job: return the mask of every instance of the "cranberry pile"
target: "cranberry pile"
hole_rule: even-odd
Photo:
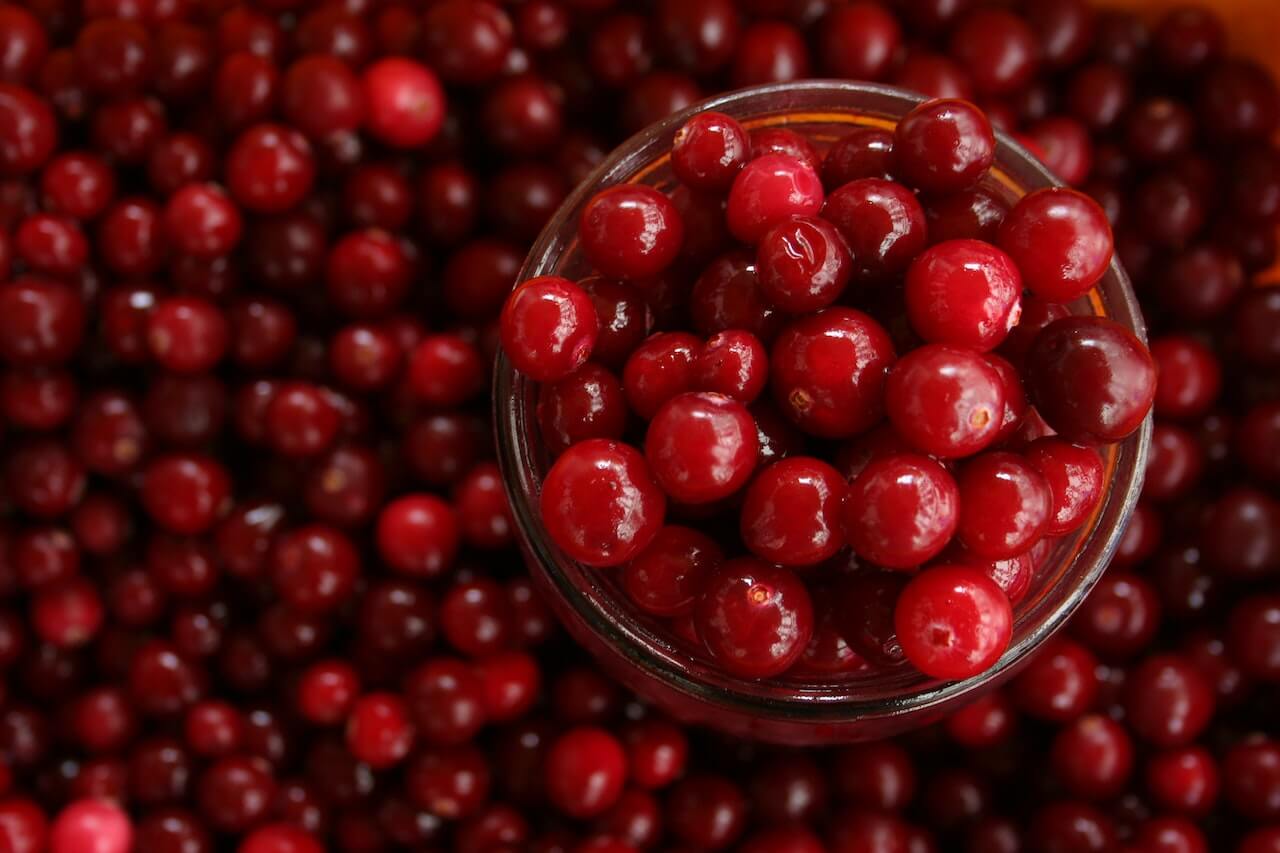
[[[932,99],[909,111],[892,132],[859,128],[822,150],[784,126],[749,133],[728,114],[699,112],[676,132],[669,162],[680,185],[670,196],[651,186],[625,184],[602,189],[584,205],[577,234],[585,260],[600,273],[578,283],[548,275],[520,283],[499,318],[502,347],[517,370],[541,382],[538,404],[548,449],[561,451],[541,485],[540,514],[550,539],[571,558],[598,568],[621,566],[621,587],[640,611],[680,622],[674,634],[734,675],[759,678],[800,670],[840,676],[906,660],[936,679],[967,678],[990,668],[1010,644],[1014,612],[1058,536],[1078,530],[1098,504],[1104,488],[1104,461],[1088,443],[1114,443],[1135,432],[1151,409],[1157,384],[1153,357],[1134,333],[1104,316],[1072,316],[1066,306],[1099,283],[1113,256],[1112,230],[1102,207],[1078,190],[1050,188],[1028,194],[1011,207],[980,185],[994,163],[995,140],[986,116],[968,100]],[[611,311],[619,292],[638,305],[655,293],[677,294],[663,306],[692,326],[646,336],[649,316]],[[829,600],[827,617],[850,653],[835,656],[815,632],[815,600]],[[627,444],[629,411],[647,421],[641,438]],[[668,512],[692,517],[688,525],[663,525]],[[589,360],[598,348],[621,372]],[[748,408],[768,391],[765,415]],[[885,612],[868,613],[869,598]]]
[[[27,0],[0,3],[0,700],[0,850],[16,853],[287,853],[409,851],[569,853],[736,849],[757,853],[1143,853],[1280,850],[1280,593],[1280,290],[1258,275],[1275,261],[1280,198],[1276,84],[1256,65],[1227,56],[1221,22],[1191,8],[1149,23],[1072,0],[900,0],[838,4],[823,0],[524,0],[500,6],[487,0]],[[1145,497],[1105,578],[1068,629],[1008,685],[941,723],[899,740],[819,751],[786,750],[683,728],[625,694],[559,632],[525,576],[491,446],[486,387],[502,309],[529,243],[575,184],[624,136],[718,90],[812,75],[894,82],[937,98],[969,98],[1105,211],[1154,333],[1156,433]],[[668,392],[609,384],[654,331],[688,345],[652,355],[699,359],[697,388],[738,400],[732,366],[758,356],[776,365],[778,337],[734,319],[757,311],[724,298],[742,267],[722,264],[700,317],[681,315],[682,294],[613,280],[641,274],[632,253],[603,240],[590,305],[599,322],[586,392],[624,396],[600,412],[652,419]],[[993,225],[1001,210],[950,188],[925,210],[928,241],[966,223],[1008,254],[1033,295],[1032,273]],[[797,300],[771,323],[810,322],[831,291],[796,292],[782,274],[770,299]],[[818,171],[823,197],[847,183],[783,138],[750,143]],[[756,453],[786,455],[792,420],[752,412],[768,439]],[[819,606],[815,628],[836,661],[851,648]],[[855,172],[886,151],[879,140],[832,162]],[[1017,329],[1060,319],[1028,296]],[[873,586],[856,599],[875,614],[897,591]],[[689,252],[694,209],[673,198]],[[908,185],[927,186],[937,174],[885,170]],[[890,328],[899,362],[934,345],[905,347]],[[692,180],[717,180],[694,154]],[[758,221],[732,224],[752,244]]]

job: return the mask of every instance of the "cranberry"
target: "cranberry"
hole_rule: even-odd
[[[1259,822],[1273,820],[1280,811],[1280,784],[1280,744],[1264,737],[1254,737],[1236,744],[1226,751],[1222,761],[1223,795],[1235,811],[1248,818]]]
[[[950,539],[961,516],[957,486],[949,473],[932,459],[912,454],[895,454],[872,460],[851,483],[845,502],[844,512],[845,530],[850,544],[857,554],[876,564],[890,568],[907,569],[923,564],[938,554]]]
[[[855,434],[869,428],[880,416],[880,399],[885,383],[885,370],[894,360],[893,346],[885,331],[870,317],[852,309],[833,308],[821,313],[794,321],[779,337],[771,358],[771,381],[775,398],[785,414],[807,432],[826,437],[841,437]]]
[[[1138,428],[1149,411],[1156,392],[1154,363],[1150,354],[1134,335],[1117,324],[1102,317],[1066,317],[1050,323],[1037,336],[1027,357],[1027,377],[1031,398],[1045,421],[1067,439],[1089,443],[1118,441]]]
[[[225,172],[228,187],[233,197],[242,205],[257,213],[278,213],[289,209],[302,199],[310,189],[315,175],[315,163],[310,147],[301,135],[283,126],[268,124],[258,124],[245,131],[236,139],[227,153]]]
[[[433,577],[441,575],[451,566],[458,550],[460,537],[456,513],[448,503],[433,495],[412,494],[398,498],[382,508],[378,518],[376,536],[379,554],[393,570],[410,576]]]
[[[863,178],[846,184],[832,192],[823,213],[840,231],[845,238],[855,263],[855,280],[878,280],[904,273],[914,257],[926,247],[927,229],[924,211],[914,194],[901,184],[878,178]]]
[[[546,755],[545,780],[549,799],[557,809],[575,818],[585,818],[602,814],[616,802],[621,794],[627,775],[626,755],[619,741],[604,730],[590,727],[581,727],[570,730],[556,740]]]
[[[743,29],[730,69],[730,81],[735,88],[770,83],[780,83],[804,78],[810,75],[809,51],[800,32],[789,24],[778,21],[756,21]]]
[[[1145,769],[1146,785],[1155,804],[1162,808],[1194,815],[1201,815],[1213,806],[1218,794],[1220,784],[1218,766],[1210,753],[1204,747],[1190,746],[1157,753],[1148,759]]]
[[[957,536],[966,549],[981,557],[992,559],[1006,559],[1026,551],[1041,537],[1048,523],[1052,509],[1052,494],[1046,480],[1030,462],[1017,454],[996,452],[981,455],[965,463],[957,476],[960,506]]]
[[[676,784],[668,796],[665,813],[667,823],[673,835],[682,842],[701,849],[720,849],[730,846],[742,832],[747,808],[746,799],[738,786],[724,777],[704,774],[687,778]]]
[[[663,405],[651,420],[645,440],[645,455],[655,480],[674,501],[693,504],[713,502],[734,493],[744,485],[757,464],[757,442],[754,422],[743,403],[719,395],[700,392],[679,395]]]
[[[892,163],[895,174],[913,186],[928,192],[946,193],[968,189],[984,176],[994,162],[995,144],[990,125],[983,114],[969,102],[955,100],[932,100],[915,108],[900,120],[894,132]]]
[[[744,558],[726,563],[712,572],[705,582],[694,617],[699,637],[717,662],[730,672],[747,678],[760,678],[784,672],[794,664],[807,646],[813,627],[813,611],[809,596],[802,583],[793,573],[750,558]]]
[[[776,225],[763,235],[757,247],[757,273],[762,294],[777,308],[792,313],[803,313],[827,307],[838,299],[845,288],[853,271],[851,258],[843,237],[831,224],[820,218],[794,217]]]
[[[226,469],[211,458],[190,454],[165,456],[150,463],[143,474],[142,500],[150,516],[169,531],[189,535],[201,533],[209,529],[226,506],[230,492],[230,477]]]
[[[808,566],[832,557],[845,542],[839,511],[847,490],[844,480],[833,467],[815,458],[796,456],[776,462],[759,472],[747,488],[741,512],[740,527],[744,544],[759,557],[788,566]]]
[[[1173,655],[1149,657],[1131,672],[1125,687],[1125,708],[1129,724],[1140,738],[1158,747],[1181,746],[1193,741],[1208,724],[1213,712],[1214,700],[1212,689],[1203,676],[1184,659]]]
[[[69,853],[76,850],[91,850],[95,853],[125,853],[132,848],[134,830],[130,819],[119,806],[105,801],[84,799],[73,802],[65,807],[56,817],[49,828],[49,848],[56,853]]]
[[[543,483],[541,501],[543,521],[554,541],[572,557],[589,565],[606,566],[621,564],[635,555],[652,539],[661,525],[665,509],[665,500],[642,455],[630,446],[606,439],[592,439],[575,444],[556,461]]]
[[[1000,229],[998,243],[1014,260],[1028,289],[1041,298],[1056,302],[1068,302],[1089,291],[1105,274],[1113,252],[1113,241],[1109,224],[1103,211],[1091,198],[1071,190],[1054,188],[1035,191],[1021,199],[1005,219]]]
[[[740,124],[729,116],[707,110],[691,117],[677,133],[673,142],[671,157],[672,168],[679,180],[691,189],[702,192],[721,192],[729,189],[737,175],[746,164],[751,153],[751,141]]]
[[[1058,439],[1045,437],[1032,442],[1023,452],[1027,460],[1044,478],[1051,494],[1051,512],[1045,531],[1047,535],[1062,535],[1078,528],[1095,508],[1102,496],[1104,471],[1102,459],[1095,450],[1074,445]]]
[[[627,402],[631,409],[642,418],[651,418],[666,401],[681,393],[693,389],[695,364],[702,347],[701,343],[695,336],[682,332],[656,333],[635,349],[627,360],[622,376]]]
[[[539,382],[563,379],[583,365],[590,354],[598,333],[598,321],[589,296],[580,288],[568,280],[552,276],[544,276],[521,283],[508,299],[501,315],[501,333],[504,350],[517,369]]]
[[[409,148],[425,145],[435,137],[443,124],[445,112],[445,95],[433,71],[418,63],[400,58],[386,58],[364,69],[362,77],[364,100],[367,105],[366,128],[377,139],[394,147]]]
[[[601,274],[618,278],[646,278],[660,273],[674,261],[683,241],[684,227],[681,217],[670,200],[663,194],[651,188],[637,185],[621,185],[601,192],[591,199],[583,210],[580,231],[583,253]]]
[[[727,218],[729,231],[740,241],[757,244],[771,227],[792,215],[811,216],[817,213],[823,202],[822,182],[812,167],[796,158],[780,154],[767,154],[750,161],[735,177],[728,197]]]
[[[886,409],[895,429],[914,446],[933,455],[948,457],[969,455],[990,444],[998,434],[1005,405],[1004,384],[998,371],[977,353],[941,344],[929,344],[913,351],[895,363],[886,383]]]
[[[906,280],[906,306],[913,329],[927,341],[988,350],[995,348],[1018,322],[1021,312],[1020,300],[1021,279],[1012,259],[994,246],[975,240],[955,240],[936,244],[916,258],[908,269]]]
[[[862,2],[834,9],[822,19],[819,52],[823,69],[832,77],[871,80],[884,80],[893,62],[902,38],[900,25],[894,16],[877,4]]]
[[[739,250],[726,253],[712,261],[698,278],[689,297],[689,309],[695,330],[709,336],[725,331],[742,330],[768,341],[776,336],[782,317],[769,303],[759,285],[754,256],[748,251]]]

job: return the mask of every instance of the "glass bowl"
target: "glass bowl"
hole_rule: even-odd
[[[1038,569],[1030,591],[1016,609],[1011,645],[988,671],[964,681],[939,683],[905,664],[829,682],[792,675],[757,681],[726,674],[688,648],[630,603],[604,571],[569,560],[548,538],[538,514],[538,488],[552,461],[539,438],[536,412],[537,384],[517,374],[501,352],[496,363],[494,407],[499,459],[521,545],[532,574],[568,631],[617,679],[681,721],[706,724],[739,736],[793,744],[812,744],[880,738],[929,722],[1007,679],[1030,654],[1067,620],[1105,570],[1139,497],[1151,427],[1150,415],[1141,429],[1119,444],[1100,448],[1106,466],[1105,493],[1090,519],[1077,532],[1058,539]],[[518,280],[554,274],[578,281],[592,272],[579,250],[576,231],[581,209],[596,192],[622,182],[642,183],[666,190],[676,185],[668,160],[674,134],[691,114],[709,109],[729,113],[749,129],[784,126],[805,136],[820,149],[860,126],[888,128],[924,98],[890,87],[835,81],[809,81],[746,89],[708,100],[655,124],[623,143],[573,192],[545,227],[526,259]],[[1010,203],[1028,191],[1060,184],[1041,164],[1007,136],[997,132],[997,161],[984,186]],[[1099,286],[1070,306],[1073,313],[1105,315],[1145,338],[1145,326],[1125,273],[1114,260]]]

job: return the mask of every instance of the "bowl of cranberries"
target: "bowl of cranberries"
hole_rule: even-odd
[[[1106,566],[1140,491],[1156,376],[1136,301],[1118,264],[1106,215],[1091,198],[1064,187],[968,101],[931,100],[882,86],[818,81],[737,91],[674,115],[627,141],[567,200],[537,241],[502,312],[495,398],[499,455],[525,555],[567,628],[623,681],[680,717],[767,739],[810,742],[877,737],[934,719],[958,701],[1007,677],[1078,605]]]

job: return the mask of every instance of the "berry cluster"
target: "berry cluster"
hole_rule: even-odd
[[[907,660],[930,677],[959,680],[989,669],[1010,643],[1014,606],[1027,593],[1056,536],[1072,533],[1087,520],[1104,491],[1104,460],[1089,444],[1118,442],[1140,427],[1157,391],[1154,360],[1135,334],[1103,316],[1072,316],[1067,305],[1097,286],[1113,257],[1112,233],[1104,210],[1088,196],[1071,189],[1040,189],[1007,206],[987,178],[995,159],[995,139],[986,115],[966,100],[934,99],[915,108],[890,131],[862,127],[824,147],[785,126],[747,131],[728,114],[699,112],[676,131],[669,166],[678,184],[669,194],[642,183],[607,187],[585,203],[576,235],[594,275],[578,283],[548,275],[519,284],[499,319],[502,345],[514,368],[542,383],[538,405],[545,442],[558,455],[540,488],[541,519],[552,541],[575,561],[617,571],[620,588],[640,611],[669,620],[672,630],[734,675],[757,678],[797,671],[842,677]],[[651,304],[656,291],[667,295],[660,330],[650,335],[653,311],[618,317],[615,303]],[[814,636],[823,618],[848,641],[843,656],[821,660],[834,645]],[[891,612],[871,616],[857,603],[871,583],[886,590],[874,599]],[[986,218],[945,214],[975,208],[978,198]]]
[[[1075,0],[652,0],[0,0],[0,850],[16,853],[391,853],[621,853],[736,849],[754,853],[1168,853],[1273,853],[1280,848],[1280,743],[1274,730],[1280,665],[1280,288],[1267,285],[1280,211],[1277,86],[1261,66],[1226,55],[1224,26],[1212,13],[1189,7],[1149,21]],[[1144,495],[1111,568],[1071,624],[1008,685],[933,727],[893,741],[806,753],[744,742],[681,726],[622,691],[557,630],[513,547],[510,513],[490,445],[486,383],[502,309],[530,243],[575,185],[628,135],[719,90],[813,76],[885,81],[940,99],[969,99],[1103,209],[1154,334],[1156,431]],[[733,225],[752,247],[726,257],[697,240],[729,225],[721,210],[688,206],[725,180],[703,147],[721,138],[816,170],[823,196],[867,175],[924,187],[939,175],[891,168],[883,134],[814,156],[783,133],[730,138],[704,118],[682,159],[691,191],[671,194],[684,235],[671,268],[697,258],[698,299],[617,280],[612,240],[597,245],[600,277],[585,289],[599,329],[574,394],[543,383],[542,436],[560,454],[614,418],[652,420],[694,362],[690,390],[752,400],[759,460],[787,459],[820,445],[772,403],[778,327],[812,319],[839,284],[816,276],[798,290],[784,263],[759,292],[736,286],[760,248],[750,217]],[[831,623],[828,596],[814,597],[816,660],[840,661],[886,637],[901,571],[850,574],[842,628]],[[969,237],[1002,248],[1031,294],[1036,273],[999,234],[1007,210],[980,189],[922,193],[927,243]],[[649,581],[673,574],[665,558],[608,571],[652,613],[685,608],[694,591]],[[834,225],[855,263],[838,301],[866,291],[865,250],[820,209],[799,236],[818,247]],[[646,550],[712,563],[693,514],[685,526],[664,525]],[[1022,316],[999,350],[1026,353],[1023,332],[1061,319],[1050,300],[1022,295]],[[876,314],[901,362],[919,348]],[[642,261],[660,268],[671,239]]]

